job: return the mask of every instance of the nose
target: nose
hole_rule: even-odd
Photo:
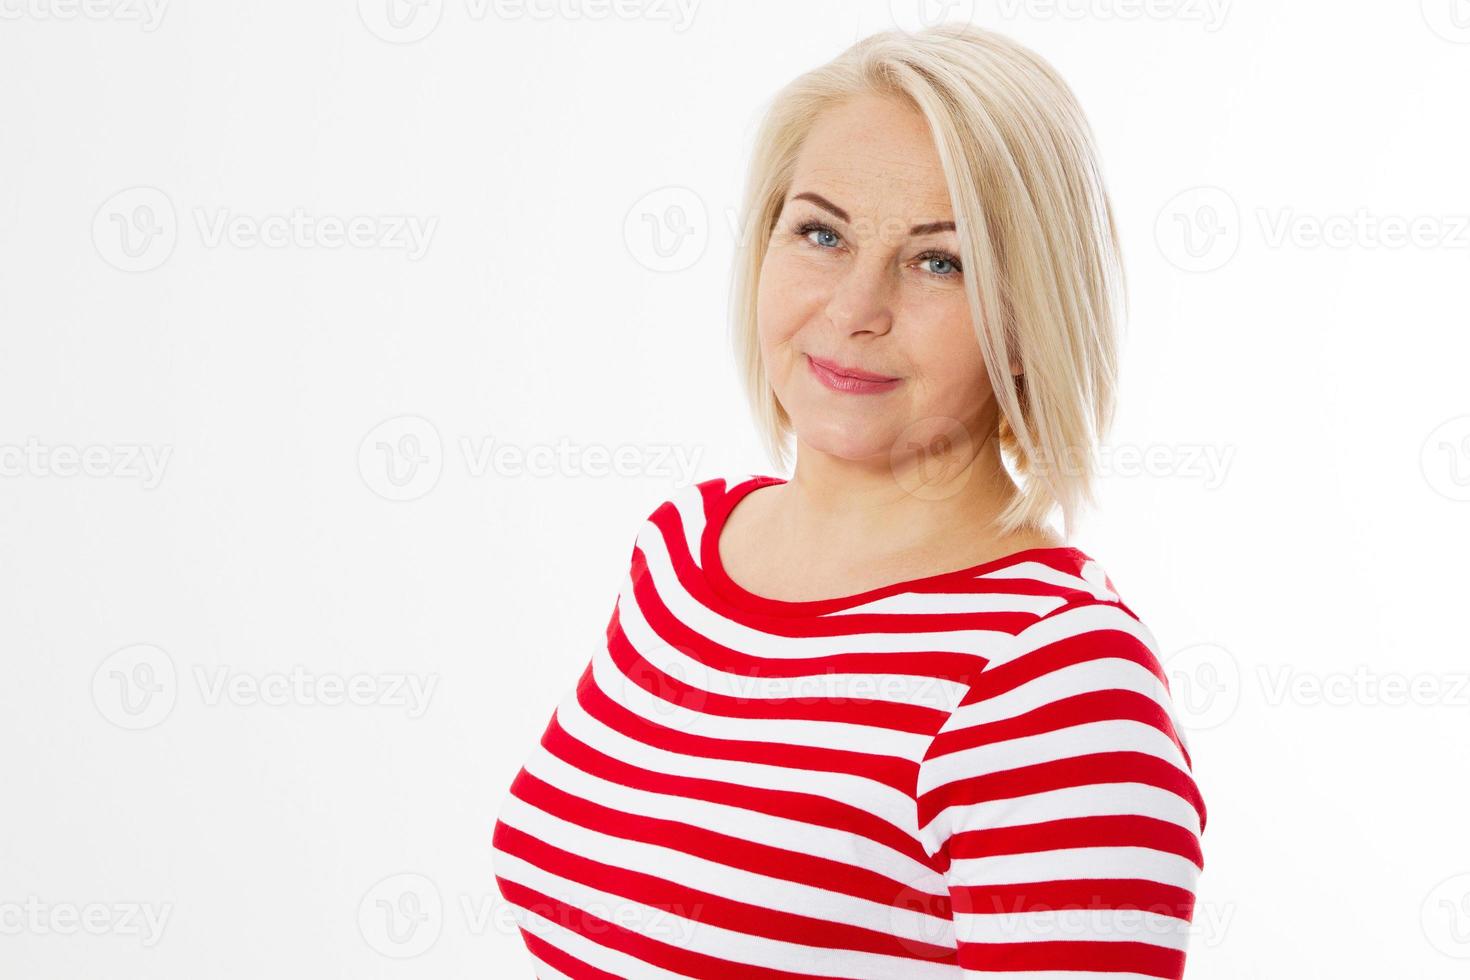
[[[893,322],[892,305],[893,276],[889,262],[881,254],[866,254],[851,263],[836,284],[826,308],[829,319],[840,330],[848,334],[866,332],[881,336],[890,330]]]

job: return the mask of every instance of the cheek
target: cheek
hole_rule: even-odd
[[[789,339],[801,329],[822,306],[820,278],[796,256],[781,248],[771,248],[762,266],[757,295],[757,318],[759,335],[764,343],[777,344]]]
[[[968,308],[962,295],[952,297],[929,297],[911,308],[907,320],[910,326],[908,347],[912,361],[918,365],[931,397],[955,410],[983,401],[992,392],[984,360],[972,326]]]

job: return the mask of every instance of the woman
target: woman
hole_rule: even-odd
[[[1087,459],[1105,429],[1113,399],[1119,269],[1115,235],[1088,128],[1068,88],[1042,59],[1003,37],[970,27],[872,36],[778,94],[759,133],[744,208],[752,243],[736,271],[735,339],[757,416],[779,463],[794,435],[794,475],[707,479],[660,504],[641,525],[606,637],[514,783],[493,834],[495,872],[541,978],[1122,978],[1182,976],[1206,815],[1152,639],[1097,564],[1047,527],[1056,512],[1066,528],[1089,495]]]

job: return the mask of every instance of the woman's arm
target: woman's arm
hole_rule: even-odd
[[[1206,813],[1150,634],[1121,604],[1091,601],[1052,613],[1019,634],[1013,657],[988,664],[935,738],[921,764],[916,795],[922,841],[948,880],[961,967],[975,974],[1021,980],[1064,975],[1069,978],[1181,978],[1198,877],[1203,868],[1200,840]]]

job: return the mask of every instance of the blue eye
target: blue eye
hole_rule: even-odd
[[[828,226],[819,222],[808,222],[801,225],[797,230],[797,234],[816,245],[826,248],[835,248],[840,241],[836,232]],[[819,240],[812,240],[810,236],[814,232],[819,233]]]
[[[924,253],[919,257],[921,261],[929,265],[928,271],[939,277],[946,278],[952,277],[961,272],[962,268],[955,257],[947,253],[936,251],[930,251]],[[943,268],[934,268],[935,264]]]

